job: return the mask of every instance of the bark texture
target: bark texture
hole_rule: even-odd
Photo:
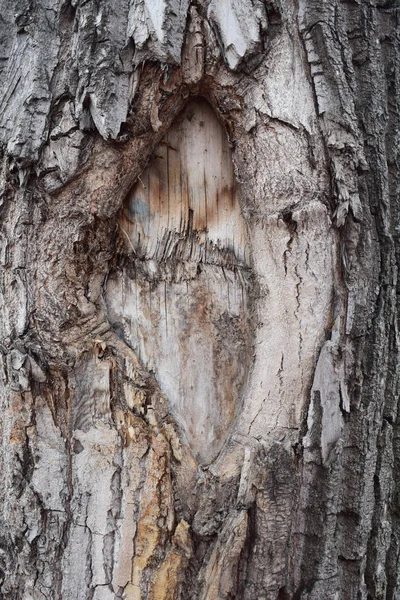
[[[0,0],[1,285],[0,290],[0,597],[4,600],[348,600],[396,599],[400,597],[400,465],[398,265],[399,261],[400,43],[400,5],[396,0],[163,0],[49,0],[12,2]]]

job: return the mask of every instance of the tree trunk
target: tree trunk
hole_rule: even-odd
[[[1,0],[1,63],[3,87],[0,100],[1,172],[1,298],[0,598],[4,600],[289,600],[400,598],[400,484],[399,345],[397,291],[399,252],[400,70],[400,3],[396,0],[164,0],[68,0],[12,3]]]

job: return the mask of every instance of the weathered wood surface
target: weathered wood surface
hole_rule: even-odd
[[[177,420],[182,426],[192,450],[201,462],[210,463],[223,445],[228,430],[241,404],[241,393],[252,364],[252,338],[248,294],[250,286],[250,247],[246,225],[241,213],[228,138],[212,109],[203,99],[189,103],[177,122],[157,147],[150,166],[143,172],[127,197],[120,227],[129,257],[123,270],[110,275],[107,286],[107,297],[111,323],[120,326],[126,339],[146,368],[154,373]]]
[[[399,157],[400,8],[396,0],[371,2],[242,0],[184,2],[135,0],[12,3],[0,0],[1,281],[0,296],[1,373],[0,380],[0,596],[5,600],[135,600],[396,599],[400,592],[398,359]]]

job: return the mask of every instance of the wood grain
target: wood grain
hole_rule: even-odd
[[[242,216],[227,135],[208,103],[200,98],[190,102],[183,113],[156,150],[153,160],[137,181],[127,199],[121,223],[133,270],[131,278],[110,279],[108,300],[114,311],[114,320],[123,320],[129,341],[147,368],[154,372],[192,449],[201,462],[211,462],[223,444],[227,431],[237,411],[251,359],[251,335],[248,313],[248,292],[250,285],[249,255],[250,249],[246,225]]]

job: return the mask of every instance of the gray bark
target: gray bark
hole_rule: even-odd
[[[153,0],[0,2],[1,273],[0,304],[0,597],[4,600],[171,600],[394,599],[400,597],[400,535],[399,324],[398,319],[400,96],[400,3],[396,1],[265,0],[157,1]]]

